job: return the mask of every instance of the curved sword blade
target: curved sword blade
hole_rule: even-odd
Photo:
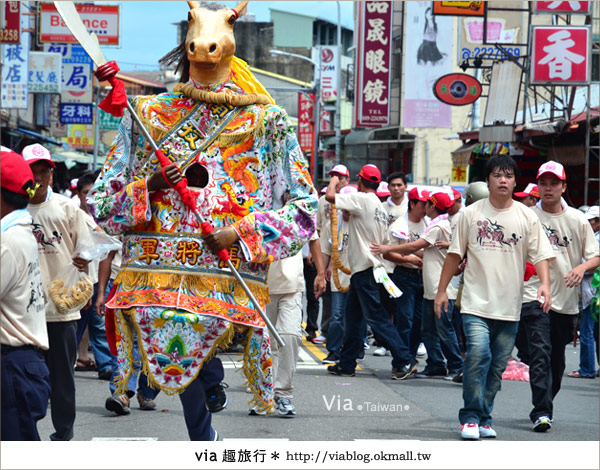
[[[100,47],[98,39],[95,33],[89,33],[82,21],[72,1],[53,1],[55,6],[68,28],[88,54],[96,65],[98,67],[105,64],[107,62]]]

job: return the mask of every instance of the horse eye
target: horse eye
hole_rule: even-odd
[[[228,24],[233,25],[236,21],[236,16],[232,14],[229,18],[228,20]]]
[[[188,22],[192,21],[193,18],[191,13],[192,12],[188,11]]]

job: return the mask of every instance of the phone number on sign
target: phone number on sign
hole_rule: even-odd
[[[515,57],[520,57],[521,51],[519,47],[506,47],[502,50],[496,47],[477,47],[473,49],[463,48],[461,54],[461,59],[477,58],[478,57],[490,59],[500,59],[509,55]]]

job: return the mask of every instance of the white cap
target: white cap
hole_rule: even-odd
[[[346,166],[341,164],[336,164],[329,173],[330,176],[334,174],[342,175],[348,177],[350,176],[349,170]]]
[[[23,148],[22,155],[26,162],[30,165],[38,161],[47,161],[53,169],[56,166],[52,160],[50,152],[44,147],[40,144],[36,143]]]
[[[537,175],[538,180],[543,174],[548,173],[554,174],[556,176],[562,181],[566,181],[566,174],[563,165],[557,162],[553,161],[549,161],[540,166]]]
[[[589,220],[596,218],[600,218],[600,213],[598,204],[594,206],[590,206],[585,213],[585,217]]]

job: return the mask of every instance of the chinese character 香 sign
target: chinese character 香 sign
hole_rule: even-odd
[[[357,68],[356,118],[355,123],[357,127],[379,127],[389,125],[390,95],[391,51],[392,41],[392,20],[393,6],[391,1],[367,1],[360,2],[359,13],[359,36]]]
[[[532,26],[531,41],[531,63],[530,82],[533,84],[550,83],[558,85],[565,85],[588,84],[590,77],[590,26]]]

